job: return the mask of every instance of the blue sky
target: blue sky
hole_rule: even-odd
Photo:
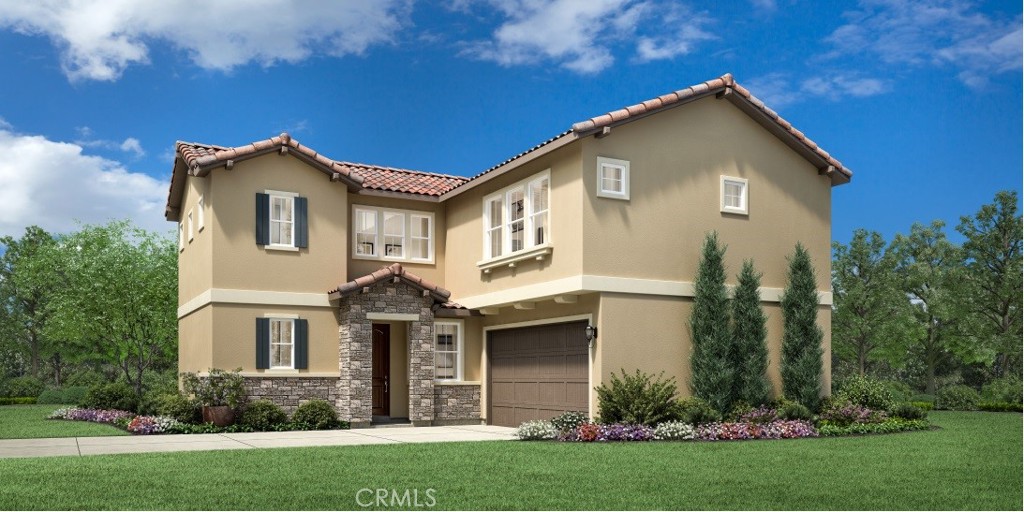
[[[833,238],[845,242],[857,226],[881,231],[888,238],[916,221],[945,220],[951,227],[1003,189],[1022,189],[1022,16],[1018,2],[863,0],[837,3],[761,0],[712,3],[647,0],[542,1],[538,0],[420,2],[384,0],[334,2],[149,0],[41,1],[0,3],[0,143],[7,149],[0,165],[0,234],[17,234],[33,222],[56,232],[72,229],[75,219],[90,222],[129,217],[149,229],[170,229],[162,216],[176,139],[236,146],[284,132],[332,158],[470,176],[567,128],[574,122],[731,72],[735,78],[854,171],[854,183],[833,189]]]

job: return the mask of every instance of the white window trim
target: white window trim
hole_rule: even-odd
[[[185,248],[184,227],[184,222],[179,221],[179,252],[183,252]]]
[[[453,379],[440,379],[436,378],[436,367],[435,370],[435,382],[440,383],[447,383],[462,382],[464,378],[464,326],[462,321],[454,320],[434,321],[434,329],[432,329],[432,342],[436,352],[436,326],[441,325],[454,325],[456,328],[456,337],[455,341],[456,353],[456,377]],[[436,359],[432,361],[432,365],[436,364]]]
[[[629,161],[603,157],[598,156],[596,169],[597,187],[597,196],[605,198],[624,200],[630,200],[630,163]],[[603,170],[604,166],[617,167],[622,170],[622,192],[607,190],[603,189]]]
[[[188,242],[191,243],[194,239],[194,229],[193,210],[190,210],[187,215],[187,224]]]
[[[735,214],[748,215],[749,195],[749,185],[747,179],[722,175],[720,182],[720,200],[721,212]],[[742,206],[738,208],[726,205],[726,182],[738,183],[742,185],[742,193],[741,200]]]
[[[299,197],[299,193],[271,190],[263,190],[269,196],[268,219],[268,227],[271,231],[268,242],[265,248],[275,250],[297,251],[298,249],[295,244],[296,240],[296,232],[295,228],[296,222],[295,199]],[[289,199],[291,203],[292,217],[291,243],[287,244],[277,243],[272,242],[273,237],[272,233],[273,223],[273,201],[275,197],[280,198]]]
[[[290,366],[273,366],[273,356],[271,352],[269,370],[295,370],[295,347],[296,343],[295,332],[296,322],[297,316],[289,315],[278,315],[269,317],[271,326],[269,330],[270,337],[268,341],[269,345],[268,350],[272,350],[273,346],[273,332],[272,325],[275,321],[292,323],[290,331],[291,337],[291,347]]]
[[[483,259],[477,263],[478,267],[486,266],[499,260],[505,260],[534,250],[540,247],[549,247],[553,245],[552,228],[552,213],[550,168],[529,177],[484,197],[482,204],[483,214],[482,218],[483,238],[482,251]],[[529,183],[545,179],[548,181],[547,214],[547,229],[544,242],[536,245],[535,237],[529,235],[534,234],[532,206],[529,196]],[[524,248],[517,251],[511,251],[512,244],[509,217],[509,199],[511,192],[517,189],[522,189],[523,193],[524,209],[523,217],[524,227]],[[499,224],[502,235],[502,252],[499,256],[491,254],[488,234],[491,230],[491,222],[489,205],[493,200],[501,198],[501,210],[503,217]]]
[[[205,205],[204,196],[200,195],[198,199],[196,208],[197,214],[198,228],[198,232],[202,232],[205,227]]]
[[[372,260],[433,264],[435,260],[435,250],[436,226],[434,212],[427,211],[398,209],[366,205],[352,205],[351,222],[352,241],[351,254],[353,259]],[[399,214],[403,215],[403,257],[386,256],[383,242],[384,238],[384,213]],[[358,234],[355,228],[355,221],[358,211],[374,212],[376,216],[375,246],[373,255],[358,254],[356,250],[358,242]],[[418,217],[427,218],[429,223],[428,242],[428,258],[415,258],[411,256],[411,248],[412,244],[411,227],[412,219]]]

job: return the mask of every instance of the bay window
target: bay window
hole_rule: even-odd
[[[550,195],[550,171],[545,171],[489,196],[484,199],[484,258],[490,259],[515,253],[550,243],[550,217],[549,213]]]
[[[401,261],[433,263],[433,247],[434,213],[426,212],[389,209],[359,205],[353,207],[353,257],[359,259],[378,259],[392,261]]]

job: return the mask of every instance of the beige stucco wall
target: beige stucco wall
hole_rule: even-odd
[[[180,251],[178,260],[179,272],[178,301],[180,305],[212,286],[212,269],[213,239],[210,225],[211,213],[210,205],[212,198],[210,180],[188,176],[182,200],[181,222],[184,227],[184,250]],[[199,230],[199,215],[198,202],[201,197],[204,202],[205,223],[203,230]],[[193,239],[188,241],[187,217],[191,211],[194,221]],[[178,225],[174,226],[176,234]]]
[[[212,367],[212,342],[213,323],[212,306],[207,306],[193,312],[179,320],[178,333],[179,338],[178,355],[178,371],[183,372],[196,372],[205,371]]]
[[[445,205],[437,202],[416,201],[396,198],[354,194],[349,194],[350,212],[351,216],[351,207],[358,205],[392,208],[400,210],[434,213],[434,263],[430,264],[405,261],[397,261],[405,268],[417,275],[431,282],[439,284],[444,282],[445,240]],[[396,262],[395,260],[353,258],[354,246],[353,241],[349,238],[347,254],[348,275],[347,279],[351,280],[368,274]]]
[[[727,245],[726,262],[729,283],[733,283],[744,259],[752,258],[763,275],[762,286],[782,288],[785,284],[787,261],[798,241],[807,246],[816,268],[819,291],[829,291],[831,186],[829,178],[818,175],[814,166],[728,101],[708,97],[613,129],[609,136],[602,138],[586,137],[582,142],[582,175],[586,191],[582,209],[583,241],[583,269],[585,274],[692,282],[696,272],[705,232],[716,230],[722,242]],[[596,197],[596,156],[630,161],[630,201]],[[749,216],[730,214],[720,212],[720,177],[724,175],[749,179]]]
[[[570,144],[508,173],[467,191],[447,201],[447,244],[444,281],[446,288],[453,291],[455,299],[577,275],[581,272],[581,253],[583,233],[579,213],[582,207],[582,187],[580,177],[580,144]],[[483,258],[483,198],[501,189],[550,168],[551,173],[549,218],[551,222],[550,240],[553,246],[553,253],[542,261],[528,260],[517,263],[516,269],[501,267],[493,269],[490,274],[483,274],[475,264]]]
[[[214,341],[212,349],[212,363],[214,367],[224,369],[242,368],[244,372],[256,372],[255,363],[256,352],[255,343],[255,319],[263,317],[267,314],[291,314],[309,320],[309,343],[308,370],[299,370],[300,373],[329,373],[335,375],[339,375],[339,364],[338,345],[339,339],[337,313],[333,308],[301,307],[290,307],[266,305],[214,304],[212,308],[213,322],[212,337]],[[264,373],[273,374],[272,370]]]

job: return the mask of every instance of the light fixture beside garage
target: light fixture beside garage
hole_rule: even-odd
[[[591,325],[587,325],[585,329],[585,335],[591,349],[594,345],[594,341],[597,337],[598,333],[597,327]]]

